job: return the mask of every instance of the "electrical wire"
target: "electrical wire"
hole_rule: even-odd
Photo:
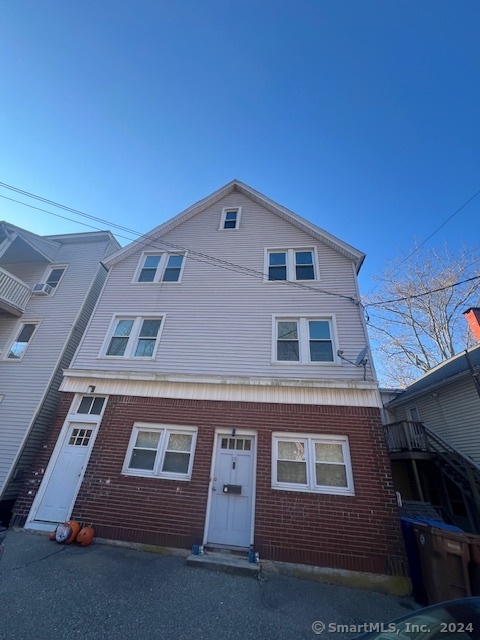
[[[41,197],[0,182],[0,186],[22,193],[27,196],[50,204],[72,212],[80,216],[106,224],[112,227],[139,236],[135,238],[116,233],[116,236],[130,241],[135,241],[140,245],[166,250],[165,247],[188,253],[189,259],[246,275],[258,279],[265,280],[266,274],[262,272],[206,254],[158,238],[153,240],[150,236],[105,220]],[[311,286],[302,283],[285,280],[276,280],[275,282],[281,284],[341,298],[357,304],[357,300],[352,297]],[[24,206],[100,231],[105,230],[50,211],[0,194],[0,197]]]
[[[425,239],[413,250],[393,269],[392,274],[396,271],[424,245],[441,229],[462,210],[472,201],[480,194],[480,189],[468,199],[455,211],[441,224]],[[381,284],[378,283],[364,295],[362,297],[363,300],[372,293]]]
[[[117,237],[146,246],[165,250],[165,247],[188,253],[189,259],[227,270],[243,274],[263,281],[266,277],[265,273],[200,252],[158,238],[153,240],[148,234],[144,234],[129,228],[92,215],[79,210],[7,184],[0,181],[0,186],[34,199],[46,203],[90,220],[99,222],[120,230],[138,236],[134,238],[117,233]],[[352,297],[314,287],[299,282],[276,280],[277,283],[328,295],[339,297],[361,305],[365,311],[370,307],[381,307],[387,304],[418,298],[461,285],[480,278],[479,275],[474,277],[435,289],[418,294],[365,304],[357,301]],[[416,252],[456,215],[476,197],[480,194],[480,189],[466,201],[396,266],[395,271]],[[5,199],[68,221],[100,231],[105,231],[100,228],[42,208],[0,194],[0,197]],[[378,285],[377,284],[369,293],[370,294]]]
[[[480,279],[480,275],[474,276],[464,280],[456,282],[455,283],[434,289],[421,293],[403,297],[395,298],[374,303],[370,303],[363,305],[365,309],[372,307],[381,307],[387,304],[399,302],[418,298],[449,289],[476,280]]]

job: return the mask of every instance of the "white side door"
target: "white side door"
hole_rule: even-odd
[[[213,480],[211,488],[210,509],[207,527],[207,543],[225,545],[235,547],[249,547],[251,543],[254,496],[255,451],[254,453],[255,440],[254,436],[231,436],[219,434],[216,449]]]
[[[70,422],[65,438],[50,477],[43,480],[46,484],[39,489],[44,492],[35,516],[35,521],[42,521],[56,523],[62,523],[68,519],[86,466],[93,443],[94,430],[98,427],[92,423]]]

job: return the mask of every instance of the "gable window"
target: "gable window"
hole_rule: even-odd
[[[269,281],[287,280],[292,281],[301,281],[314,280],[318,279],[316,263],[316,255],[313,248],[302,248],[296,249],[292,248],[290,249],[268,249],[266,252],[266,263],[265,272],[268,276]]]
[[[52,266],[49,271],[44,282],[54,289],[58,286],[66,270],[66,266]]]
[[[22,359],[33,336],[40,322],[22,322],[20,328],[16,335],[16,337],[10,346],[5,357],[9,360],[18,361]]]
[[[222,211],[222,215],[221,219],[220,230],[239,229],[240,225],[241,207],[234,207],[232,208],[224,208]]]
[[[273,361],[280,362],[314,363],[319,362],[330,363],[335,362],[333,336],[333,326],[331,318],[311,318],[307,317],[295,318],[283,318],[275,318],[274,329],[275,340]]]
[[[108,337],[104,355],[110,357],[139,358],[143,358],[154,359],[157,346],[163,323],[163,316],[149,317],[137,316],[139,317],[116,317]]]
[[[193,463],[193,457],[197,431],[195,427],[190,427],[136,423],[134,426],[126,456],[123,470],[125,474],[186,480],[190,479]]]
[[[101,415],[105,402],[105,397],[101,397],[83,396],[77,409],[77,413],[82,414],[97,415]]]
[[[304,435],[273,433],[273,442],[272,487],[285,490],[311,492],[353,495],[354,491],[348,440],[347,436],[313,435]]]
[[[171,253],[160,252],[156,253],[146,253],[142,254],[134,281],[142,283],[163,282],[179,282],[182,274],[185,258],[185,254],[181,253]]]

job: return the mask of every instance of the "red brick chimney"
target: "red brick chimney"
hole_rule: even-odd
[[[477,342],[480,341],[480,307],[472,307],[463,312],[475,339]]]

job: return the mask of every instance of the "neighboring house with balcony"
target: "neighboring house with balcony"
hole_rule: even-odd
[[[434,367],[402,392],[392,394],[385,405],[389,416],[385,427],[395,487],[406,502],[415,501],[431,503],[445,519],[469,531],[480,533],[480,342],[480,309],[473,308],[466,310],[465,315],[477,344]]]
[[[246,550],[253,546],[262,557],[381,574],[401,574],[405,569],[398,514],[380,416],[381,402],[369,356],[364,357],[368,341],[356,279],[365,254],[239,182],[234,181],[106,259],[109,275],[93,316],[62,384],[62,402],[56,426],[37,459],[15,508],[15,523],[46,531],[70,517],[93,524],[98,536],[186,548],[203,542],[208,548]]]
[[[49,236],[40,236],[4,221],[0,225],[0,516],[6,518],[22,485],[24,472],[29,468],[47,429],[51,426],[59,396],[58,390],[62,377],[62,372],[69,364],[90,316],[108,271],[99,261],[120,247],[109,231]]]

